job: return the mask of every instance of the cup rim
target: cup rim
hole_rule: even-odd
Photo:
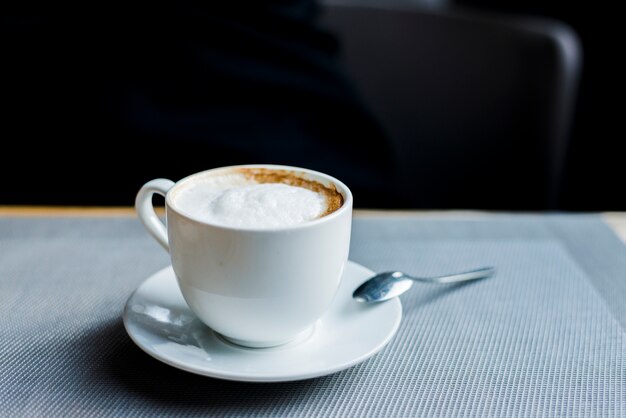
[[[263,232],[290,231],[310,228],[333,220],[352,208],[353,198],[351,191],[343,182],[327,174],[317,171],[300,167],[283,165],[265,164],[246,164],[244,165],[237,165],[218,167],[194,173],[179,180],[168,190],[165,197],[166,207],[166,211],[172,211],[177,215],[187,220],[204,226],[208,226],[225,230],[247,232]],[[322,179],[334,184],[343,196],[344,200],[343,205],[335,211],[325,216],[299,224],[275,227],[251,227],[231,226],[214,223],[199,219],[183,212],[175,206],[172,200],[172,192],[187,182],[206,173],[232,170],[241,168],[261,168],[273,170],[283,170],[308,174]]]

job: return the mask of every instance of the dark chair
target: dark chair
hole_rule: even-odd
[[[428,208],[535,209],[557,209],[560,184],[581,66],[581,47],[577,36],[563,23],[542,18],[492,15],[463,11],[428,11],[405,5],[359,6],[335,1],[325,4],[323,23],[337,34],[341,43],[348,72],[365,101],[377,116],[393,142],[399,167],[397,184],[406,204],[412,207]]]

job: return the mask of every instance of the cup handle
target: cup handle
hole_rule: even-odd
[[[169,252],[169,245],[166,227],[156,214],[152,202],[152,198],[155,193],[165,196],[169,190],[175,183],[167,179],[156,179],[150,181],[143,185],[136,196],[135,207],[137,213],[140,220],[148,231],[165,250]]]

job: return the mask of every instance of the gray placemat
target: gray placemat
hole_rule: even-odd
[[[403,297],[404,319],[398,334],[386,349],[363,364],[324,378],[280,384],[252,384],[222,381],[193,375],[159,363],[138,349],[125,333],[121,319],[122,308],[133,289],[146,277],[168,264],[168,257],[133,218],[98,219],[0,219],[0,416],[124,416],[128,415],[307,416],[626,416],[626,248],[596,216],[500,216],[483,220],[358,219],[355,223],[350,258],[375,270],[400,269],[417,274],[437,274],[492,264],[500,271],[495,279],[470,284],[444,287],[421,285]]]

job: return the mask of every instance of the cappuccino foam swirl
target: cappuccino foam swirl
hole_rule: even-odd
[[[233,227],[270,228],[296,225],[319,218],[337,209],[336,196],[340,196],[337,192],[329,198],[330,191],[320,184],[308,181],[302,182],[289,181],[277,182],[267,180],[267,171],[262,178],[243,171],[239,172],[207,176],[183,187],[175,196],[175,206],[188,215],[203,222]],[[283,178],[297,178],[292,175]],[[306,183],[314,183],[314,187]]]

